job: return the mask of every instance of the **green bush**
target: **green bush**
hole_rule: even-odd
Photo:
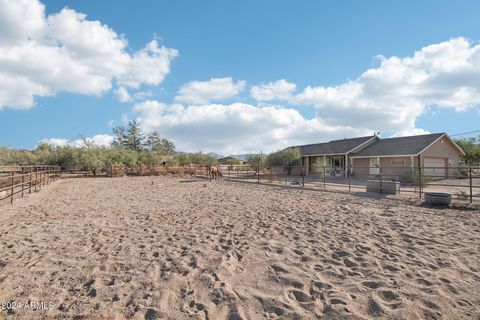
[[[400,177],[400,181],[410,183],[419,183],[419,175],[418,168],[412,168],[406,173]],[[433,179],[430,175],[425,175],[423,169],[422,171],[421,179],[422,183],[422,186],[427,183],[432,181]]]
[[[269,154],[266,159],[267,166],[296,166],[300,165],[301,161],[301,157],[300,152],[298,148],[288,148],[283,150]]]

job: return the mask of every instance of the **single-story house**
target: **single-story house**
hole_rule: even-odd
[[[379,138],[375,135],[370,136],[337,140],[321,143],[298,146],[302,159],[302,165],[305,167],[306,175],[316,171],[324,166],[331,168],[331,174],[347,175],[347,171],[345,169],[351,155],[376,142]]]
[[[355,174],[366,175],[374,175],[382,173],[386,175],[399,176],[403,175],[415,168],[422,167],[425,175],[439,178],[453,175],[457,170],[459,163],[459,157],[465,154],[463,150],[445,133],[430,134],[383,139],[379,139],[368,147],[361,150],[352,155],[350,164],[351,172]]]
[[[229,156],[225,157],[224,157],[217,159],[218,163],[222,165],[229,165],[238,163],[239,164],[245,165],[248,162],[246,161],[235,157]]]
[[[325,166],[330,168],[329,173],[335,175],[342,175],[346,176],[350,173],[354,175],[376,175],[381,174],[385,175],[400,176],[405,174],[413,168],[424,167],[425,175],[441,177],[453,175],[459,163],[459,157],[465,153],[446,133],[431,134],[384,139],[380,139],[377,135],[350,139],[336,140],[324,143],[299,146],[303,164],[307,175]]]

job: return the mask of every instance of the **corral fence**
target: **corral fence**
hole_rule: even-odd
[[[141,165],[127,167],[123,165],[112,165],[108,166],[106,170],[105,175],[109,177],[115,177],[127,175],[148,176],[175,175],[182,177],[208,176],[209,170],[209,166],[191,165],[175,166],[157,165],[153,165],[139,164]]]
[[[381,194],[408,195],[417,195],[421,198],[426,192],[446,192],[452,194],[453,198],[460,200],[472,202],[480,199],[480,166],[435,167],[417,166],[410,167],[400,166],[376,166],[336,167],[315,165],[308,167],[308,173],[305,166],[274,166],[270,167],[249,165],[219,165],[220,173],[220,178],[226,180],[268,184],[310,189],[319,189],[340,190],[354,192],[372,192]],[[190,177],[213,178],[210,174],[210,166],[191,165],[177,166],[149,165],[142,165],[126,168],[122,165],[112,165],[106,171],[106,176],[139,175],[177,175],[181,177]]]
[[[416,195],[420,198],[427,192],[446,192],[452,194],[453,198],[471,203],[480,200],[480,166],[436,167],[363,166],[347,167],[337,167],[314,165],[307,168],[303,166],[274,166],[270,167],[249,165],[220,165],[220,178],[225,180],[288,186],[290,188],[301,188],[318,190],[323,189],[327,190],[357,192],[372,192],[380,194],[409,195]],[[57,166],[0,166],[0,200],[10,199],[11,203],[16,195],[23,196],[26,192],[30,193],[58,178],[61,172],[63,177],[69,177],[69,173],[87,175],[89,171],[81,170],[62,170]],[[167,166],[163,165],[149,165],[143,164],[128,167],[121,165],[111,165],[99,172],[96,176],[113,177],[128,175],[150,176],[171,175],[187,178],[205,178],[212,179],[210,166],[194,165]]]
[[[42,186],[45,186],[58,179],[60,172],[60,167],[56,166],[42,165],[32,165],[28,166],[0,166],[0,202],[3,200],[9,200],[12,205],[15,197],[23,197],[28,192],[30,195],[33,189],[34,192],[41,190]]]
[[[480,166],[438,167],[423,167],[374,166],[333,168],[329,166],[311,166],[307,172],[305,166],[282,166],[268,167],[245,165],[220,165],[223,179],[237,181],[282,185],[312,189],[320,189],[341,190],[355,192],[372,192],[382,194],[406,195],[411,194],[417,194],[420,198],[427,192],[443,192],[450,193],[454,199],[472,202],[480,199]]]

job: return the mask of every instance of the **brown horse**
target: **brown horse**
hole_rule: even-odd
[[[210,179],[217,179],[218,176],[222,177],[222,174],[220,170],[218,165],[213,165],[210,167],[210,171],[209,173]]]

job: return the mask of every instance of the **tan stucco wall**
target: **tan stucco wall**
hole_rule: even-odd
[[[406,173],[410,170],[412,161],[410,157],[380,157],[380,161],[381,173],[385,175],[400,176],[404,175]],[[357,158],[353,160],[353,170],[356,175],[370,175],[370,162],[369,158]],[[392,160],[404,160],[405,164],[401,167],[394,167],[392,164]],[[416,160],[414,159],[414,165]]]
[[[460,152],[454,145],[447,137],[443,137],[443,138],[437,141],[424,151],[422,154],[423,157],[433,157],[446,158],[450,158],[454,159],[458,161],[458,159],[461,154]]]
[[[444,159],[447,166],[447,176],[453,176],[457,170],[453,168],[458,166],[461,153],[447,137],[444,137],[437,141],[425,150],[420,156],[420,162],[423,166],[425,157]],[[404,175],[410,170],[412,163],[411,157],[380,157],[381,173],[385,175],[400,176]],[[360,168],[369,166],[369,158],[358,158],[353,160],[353,171],[358,175],[369,175],[369,168]],[[405,160],[405,167],[392,167],[392,160]],[[416,155],[413,159],[413,166],[418,168],[418,158]],[[450,159],[450,164],[448,165],[449,161]]]
[[[437,158],[444,159],[447,167],[447,172],[445,173],[449,176],[452,176],[456,173],[459,162],[459,158],[461,155],[461,153],[447,137],[443,137],[437,141],[424,151],[421,155],[422,161],[422,165],[425,157]]]
[[[352,159],[353,161],[353,170],[354,174],[358,176],[363,175],[368,175],[369,173],[369,167],[368,169],[369,163],[369,159],[367,158],[360,158],[356,159]]]
[[[412,164],[412,160],[411,157],[385,157],[380,159],[380,165],[382,168],[381,170],[382,174],[386,175],[397,176],[401,176],[405,174],[409,171],[413,169],[411,169]],[[403,160],[405,164],[401,166],[403,167],[397,167],[393,166],[392,161],[396,161],[398,160]],[[415,164],[415,159],[413,161]]]

